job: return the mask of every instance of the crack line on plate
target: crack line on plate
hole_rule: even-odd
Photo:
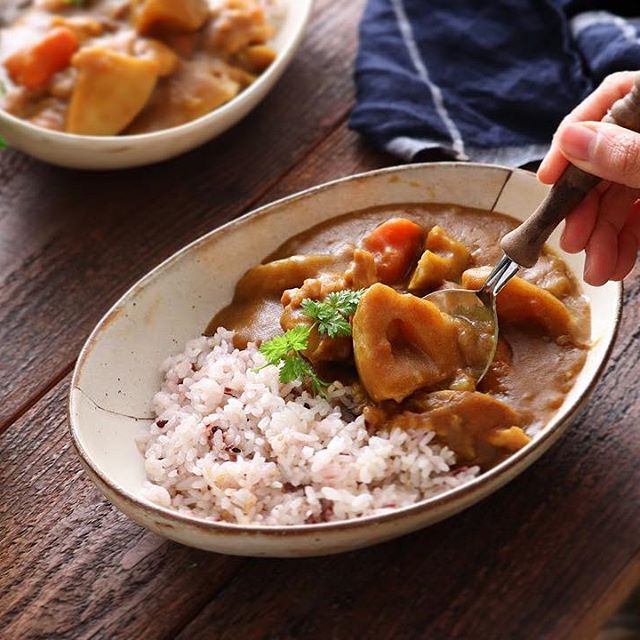
[[[78,391],[85,397],[98,409],[102,411],[116,416],[123,417],[131,419],[135,421],[151,421],[155,420],[155,416],[146,416],[140,417],[127,414],[109,409],[102,406],[91,397],[88,393],[78,386],[74,384],[74,388]]]

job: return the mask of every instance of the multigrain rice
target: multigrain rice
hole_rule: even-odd
[[[220,328],[213,337],[200,337],[187,343],[184,352],[168,359],[162,366],[164,381],[153,401],[156,419],[139,438],[148,480],[143,490],[146,498],[159,505],[213,521],[267,525],[287,525],[333,521],[383,513],[419,501],[465,483],[478,474],[478,467],[454,469],[455,455],[450,449],[433,441],[433,432],[394,430],[387,432],[368,433],[363,416],[357,416],[359,400],[354,389],[335,383],[329,389],[326,398],[312,396],[298,383],[280,384],[276,366],[264,366],[264,358],[253,344],[242,350],[232,347],[232,333]]]

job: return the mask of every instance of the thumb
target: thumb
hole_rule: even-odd
[[[569,124],[558,132],[557,142],[562,153],[574,164],[585,171],[609,181],[618,183],[634,188],[640,188],[640,134],[616,125],[602,122],[585,122]]]

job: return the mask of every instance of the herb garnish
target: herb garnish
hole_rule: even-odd
[[[311,326],[300,325],[288,330],[281,336],[277,336],[263,343],[260,347],[260,351],[265,357],[267,364],[279,366],[279,378],[282,383],[287,383],[297,379],[309,381],[315,394],[323,393],[328,384],[319,378],[312,365],[301,354],[308,346],[309,337],[313,328],[317,327],[319,333],[331,338],[352,336],[350,321],[365,290],[355,290],[345,290],[331,293],[322,302],[307,298],[302,301],[301,306],[304,314],[316,322]]]
[[[365,289],[355,290],[345,290],[331,293],[322,301],[307,299],[303,300],[301,304],[304,314],[316,321],[319,333],[333,338],[340,337],[347,337],[351,335],[351,327],[349,319],[354,313]]]
[[[287,383],[297,379],[303,380],[308,379],[315,394],[322,393],[328,385],[318,377],[311,364],[299,353],[307,348],[311,327],[306,325],[298,325],[281,336],[277,336],[265,342],[260,346],[260,350],[269,365],[275,365],[280,367],[279,378],[282,383]]]

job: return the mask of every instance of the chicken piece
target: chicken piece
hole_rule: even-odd
[[[520,419],[517,413],[505,403],[491,396],[477,392],[444,390],[421,395],[408,401],[406,410],[386,422],[386,428],[427,429],[435,432],[440,440],[455,452],[459,463],[476,464],[484,468],[493,466],[528,443],[531,439],[518,425]]]
[[[102,35],[108,26],[104,22],[90,16],[76,16],[70,17],[54,16],[51,21],[52,26],[66,27],[74,32],[79,42],[83,42],[89,38],[94,38]]]
[[[308,278],[301,287],[284,291],[281,301],[284,308],[280,322],[282,329],[286,331],[300,324],[313,325],[313,321],[302,312],[301,305],[304,299],[322,300],[332,293],[348,289],[359,289],[366,288],[375,281],[376,266],[372,254],[361,249],[354,249],[353,260],[345,272],[338,271],[320,274],[317,278]],[[333,338],[322,334],[314,327],[309,336],[308,348],[305,352],[305,356],[314,363],[327,362],[343,362],[352,359],[353,350],[351,337],[342,336]],[[350,248],[341,255],[348,255]]]
[[[283,292],[281,299],[283,307],[295,310],[301,307],[303,300],[307,299],[318,300],[322,300],[331,293],[337,292],[345,289],[344,276],[342,273],[335,273],[324,273],[315,278],[306,279],[300,287],[287,290]]]
[[[84,135],[116,135],[126,128],[135,117],[144,107],[152,93],[158,77],[158,65],[155,61],[136,58],[99,47],[84,48],[74,56],[72,63],[78,70],[77,81],[72,94],[66,125],[66,132]]]
[[[301,324],[312,326],[315,322],[302,312],[301,304],[304,299],[322,300],[331,293],[344,290],[345,286],[344,274],[340,273],[321,274],[318,278],[307,279],[300,288],[288,290],[283,293],[281,301],[284,308],[280,321],[283,332]],[[333,338],[322,334],[314,327],[309,336],[308,347],[303,353],[311,362],[333,362],[350,360],[353,351],[351,338],[342,336]]]
[[[65,100],[69,100],[73,92],[75,86],[77,74],[77,70],[71,66],[62,71],[58,72],[52,79],[49,85],[49,92],[52,97],[59,98]]]
[[[235,79],[235,70],[219,60],[213,60],[202,55],[191,60],[183,60],[174,73],[159,84],[150,103],[126,132],[132,134],[144,133],[175,127],[198,118],[228,102],[238,94],[243,85]]]
[[[273,35],[273,28],[267,21],[264,9],[253,0],[217,0],[212,7],[212,19],[205,33],[205,47],[230,56],[252,45],[258,45],[266,43]]]
[[[207,0],[135,0],[134,5],[134,22],[137,32],[143,35],[175,31],[195,31],[202,27],[209,14],[209,5]]]
[[[333,338],[320,334],[317,328],[313,327],[309,335],[308,342],[308,347],[302,353],[314,364],[330,362],[345,362],[352,359],[353,349],[351,337],[342,336]],[[310,318],[302,313],[301,309],[295,310],[288,308],[281,314],[280,324],[284,332],[285,331],[301,324],[309,326],[313,325],[314,321]]]
[[[526,324],[535,323],[551,336],[573,336],[573,319],[570,312],[564,304],[549,292],[518,277],[514,277],[505,287],[496,300],[497,313],[500,320],[516,324]],[[466,270],[462,276],[462,287],[469,289],[476,289],[481,288],[491,270],[489,266]]]
[[[34,107],[35,111],[28,121],[35,125],[47,129],[58,131],[63,131],[67,104],[65,100],[54,97],[48,97],[39,102]]]
[[[371,253],[362,249],[355,249],[353,255],[353,261],[345,273],[345,288],[356,290],[366,288],[377,282],[376,269],[376,265],[374,257]]]
[[[451,238],[444,229],[439,226],[434,226],[428,233],[425,244],[425,250],[421,257],[409,283],[408,287],[409,291],[420,291],[425,292],[437,288],[446,280],[457,281],[469,262],[470,252],[463,244]]]
[[[401,294],[389,287],[381,284],[373,284],[362,297],[352,323],[355,360],[361,381],[370,397],[376,401],[391,399],[399,402],[419,388],[431,386],[454,377],[465,364],[459,347],[457,326],[450,317],[443,314],[432,303],[408,294]]]
[[[175,72],[179,63],[179,59],[176,53],[170,48],[159,40],[150,38],[136,38],[133,44],[133,54],[140,58],[154,60],[158,65],[158,76],[163,77],[168,76]]]
[[[252,45],[247,47],[239,52],[236,57],[236,61],[251,72],[257,74],[264,72],[274,61],[277,56],[276,52],[271,46],[261,44],[259,45]]]

